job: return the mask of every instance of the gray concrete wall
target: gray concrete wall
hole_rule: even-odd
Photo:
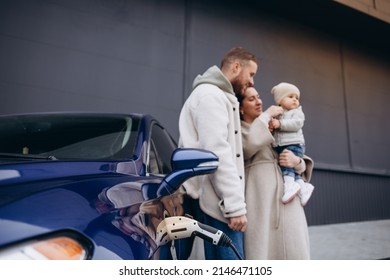
[[[185,15],[182,1],[103,1],[86,0],[82,1],[50,1],[10,0],[0,2],[0,89],[1,97],[0,114],[25,112],[78,110],[85,111],[142,112],[154,114],[175,133],[179,109],[182,103],[181,96],[183,80],[184,19]]]

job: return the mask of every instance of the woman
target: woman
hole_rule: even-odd
[[[262,102],[255,88],[249,87],[243,95],[239,95],[242,132],[244,152],[246,183],[246,196],[248,225],[244,235],[245,259],[310,259],[310,248],[307,222],[303,208],[297,196],[288,204],[283,204],[281,199],[283,194],[283,178],[278,163],[284,166],[293,168],[308,181],[310,179],[313,163],[311,159],[305,156],[303,160],[289,151],[285,151],[278,157],[272,146],[274,139],[270,131],[269,121],[282,113],[283,109],[278,106],[272,106],[262,113]]]

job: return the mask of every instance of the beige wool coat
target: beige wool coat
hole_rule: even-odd
[[[283,259],[310,259],[310,248],[307,221],[298,196],[294,200],[287,204],[283,204],[281,200],[283,192],[283,178],[277,160],[277,155],[273,149],[272,144],[274,140],[266,125],[258,118],[250,125],[241,121],[243,139],[245,171],[246,177],[246,195],[248,226],[244,236],[244,241],[245,259],[252,260],[268,259],[272,260]],[[312,161],[309,157],[305,158],[306,168],[306,173],[302,175],[304,179],[310,179],[312,168]]]

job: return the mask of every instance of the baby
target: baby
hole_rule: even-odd
[[[275,118],[271,120],[270,126],[272,127],[275,140],[274,146],[276,151],[280,153],[285,149],[291,150],[296,155],[302,158],[305,152],[305,142],[302,128],[303,128],[305,117],[299,100],[300,96],[300,91],[295,85],[288,83],[282,82],[272,88],[271,92],[277,105],[281,106],[284,110],[283,114],[277,119]],[[293,168],[288,168],[281,166],[284,180],[284,193],[282,199],[283,203],[289,203],[298,194],[301,200],[302,207],[308,202],[314,189],[313,185],[309,183],[305,183],[300,175],[295,173]]]

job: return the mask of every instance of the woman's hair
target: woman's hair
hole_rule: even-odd
[[[240,104],[241,107],[242,105],[242,103],[244,99],[245,98],[244,93],[242,93],[238,92],[237,94],[236,92],[236,96],[238,100],[238,101]]]
[[[245,98],[245,91],[244,93],[238,92],[237,91],[236,96],[238,101],[240,105],[241,108],[243,101]],[[241,110],[239,110],[240,119],[243,120],[243,115],[241,114]],[[247,87],[246,91],[248,89]]]
[[[240,60],[242,64],[244,64],[249,61],[254,61],[257,65],[257,58],[255,55],[244,48],[240,47],[235,47],[228,51],[223,58],[221,62],[221,68],[232,63],[236,60]]]

